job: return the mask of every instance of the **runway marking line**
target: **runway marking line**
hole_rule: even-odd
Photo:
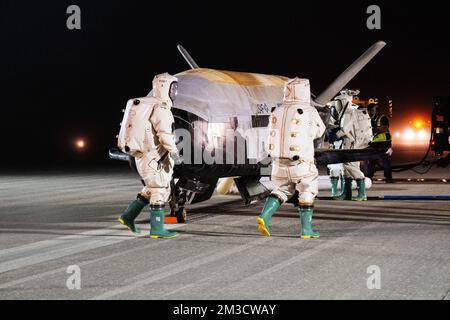
[[[62,272],[66,272],[66,267],[62,268],[59,268],[39,274],[26,277],[11,281],[0,285],[0,289],[3,289],[24,283],[30,281],[37,280],[43,277],[50,276]],[[104,257],[84,262],[79,264],[80,267],[92,264],[127,254],[131,252],[137,251],[158,245],[164,242],[155,241],[150,244],[143,247],[132,249],[128,249],[123,252],[117,253]],[[79,235],[84,235],[97,234],[102,233],[98,231],[111,232],[122,227],[115,225],[108,228],[88,231]],[[174,229],[178,227],[186,226],[186,224],[179,224],[181,225],[167,227],[167,229]],[[224,227],[223,225],[219,225],[211,228],[212,230]],[[233,223],[227,224],[230,226],[241,223],[234,221]],[[69,238],[73,238],[75,235],[61,237],[65,239]],[[124,241],[129,239],[133,239],[137,237],[128,236],[127,239],[123,239]],[[6,249],[3,251],[11,251],[16,248],[9,248],[11,249]],[[194,236],[188,234],[184,238]],[[41,242],[53,241],[57,239],[52,240],[46,240]],[[17,247],[18,248],[25,247],[23,246]],[[84,252],[82,251],[77,253]]]
[[[50,240],[46,240],[21,246],[0,250],[0,273],[6,272],[48,261],[90,250],[118,243],[136,238],[129,234],[129,230],[124,230],[122,226],[115,225],[108,228],[93,230],[74,235],[65,236]],[[168,230],[177,229],[184,225],[172,225],[167,227]]]

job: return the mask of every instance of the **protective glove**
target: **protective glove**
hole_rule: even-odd
[[[391,148],[389,148],[386,153],[387,155],[392,156],[393,152],[393,149]]]

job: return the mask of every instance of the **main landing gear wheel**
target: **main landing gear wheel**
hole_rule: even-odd
[[[187,211],[185,207],[181,207],[177,210],[171,210],[171,216],[175,216],[177,218],[177,222],[180,223],[186,223],[187,221]]]

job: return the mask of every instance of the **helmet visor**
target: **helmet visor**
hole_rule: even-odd
[[[169,96],[172,101],[174,101],[176,98],[178,94],[178,83],[176,82],[172,82],[170,86],[169,92]]]

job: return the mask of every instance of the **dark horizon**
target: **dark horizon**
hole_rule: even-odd
[[[312,3],[291,5],[286,3],[272,5],[256,2],[243,7],[240,3],[173,3],[155,6],[153,2],[123,1],[61,1],[56,4],[29,3],[25,4],[14,1],[3,1],[1,5],[1,37],[3,45],[0,54],[2,66],[2,123],[0,132],[4,138],[1,161],[2,166],[108,163],[107,150],[114,145],[125,102],[130,98],[146,95],[151,88],[151,81],[154,75],[166,71],[173,74],[186,70],[188,66],[176,49],[176,44],[183,44],[201,67],[310,78],[313,92],[320,92],[374,42],[382,40],[387,42],[387,47],[347,86],[360,89],[362,98],[379,97],[382,103],[388,99],[394,100],[394,123],[415,115],[428,116],[432,106],[432,97],[440,95],[450,95],[450,44],[448,40],[450,3],[437,1],[426,6],[398,2],[386,4],[378,3],[382,11],[382,30],[373,31],[366,28],[366,9],[371,2]],[[73,31],[66,29],[66,8],[72,3],[81,7],[82,30]],[[87,139],[90,147],[82,154],[74,150],[73,143],[77,138]]]

